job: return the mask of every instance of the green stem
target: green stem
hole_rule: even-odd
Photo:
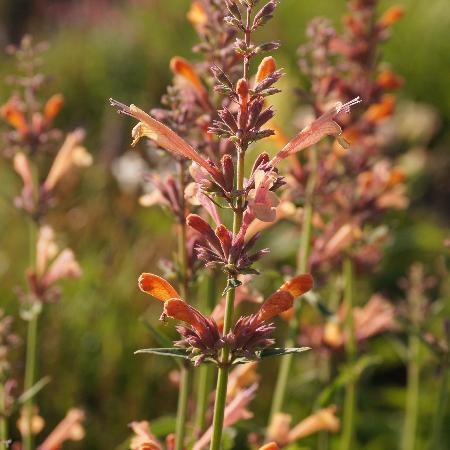
[[[429,450],[438,450],[442,448],[441,443],[441,434],[445,416],[448,399],[449,384],[450,368],[447,360],[442,368],[442,373],[441,380],[438,392],[438,397],[436,403],[436,410],[434,416],[432,434],[430,440],[429,446]]]
[[[180,387],[178,399],[177,413],[176,426],[176,433],[175,450],[182,450],[184,447],[185,427],[187,415],[189,392],[190,379],[191,369],[188,367],[183,367],[181,370]]]
[[[31,316],[27,323],[26,357],[24,381],[24,392],[29,391],[35,383],[36,371],[37,340],[38,328],[38,321],[41,310],[41,306],[34,303],[30,307],[29,312]],[[24,450],[32,450],[34,445],[32,431],[32,424],[34,401],[34,397],[29,397],[24,404],[24,408],[26,416],[28,432],[24,437],[23,446]],[[29,228],[29,253],[30,267],[35,269],[37,234],[37,223],[30,217]],[[33,171],[34,184],[38,185],[36,171]]]
[[[187,256],[186,233],[184,193],[185,185],[185,169],[184,162],[180,160],[179,165],[180,208],[181,212],[178,237],[178,253],[180,277],[180,293],[182,298],[186,299],[188,294],[188,263]],[[180,385],[178,397],[175,440],[175,450],[182,450],[184,446],[189,394],[190,377],[191,369],[186,366],[181,369]]]
[[[298,273],[305,273],[308,269],[308,261],[311,244],[313,205],[313,198],[316,182],[317,160],[317,149],[310,149],[311,172],[307,183],[305,200],[303,224],[299,249],[297,257],[297,269]],[[269,418],[269,424],[271,423],[275,415],[282,410],[288,382],[290,370],[293,359],[293,354],[288,354],[283,357],[280,362]],[[285,342],[285,347],[290,347],[295,346],[299,325],[299,319],[301,304],[300,302],[295,302],[295,314],[289,324],[289,335]]]
[[[343,428],[340,445],[340,450],[350,450],[353,448],[354,432],[355,409],[356,403],[356,380],[353,372],[353,368],[356,356],[356,350],[355,333],[353,319],[353,284],[354,274],[353,263],[349,256],[344,260],[344,271],[345,289],[344,298],[346,314],[346,328],[347,334],[346,347],[347,357],[350,373],[349,380],[346,387],[344,403],[343,420]]]
[[[219,450],[220,448],[224,419],[229,369],[229,362],[230,350],[228,345],[225,345],[222,352],[221,359],[221,364],[218,370],[218,376],[216,390],[216,396],[214,408],[213,423],[213,432],[211,442],[210,450]],[[223,336],[227,335],[231,328],[233,319],[235,293],[235,289],[229,289],[226,295],[226,301],[223,330]],[[237,190],[243,190],[245,163],[245,150],[238,149],[237,174]],[[238,198],[236,203],[236,208],[233,219],[233,236],[236,236],[241,226],[243,213],[242,208],[243,202],[243,198]]]
[[[7,450],[8,446],[7,444],[8,438],[8,423],[6,415],[6,397],[4,385],[2,384],[0,387],[0,450]]]
[[[27,334],[26,359],[24,390],[26,392],[32,388],[35,380],[36,364],[37,340],[37,330],[39,313],[33,312],[32,318],[28,321]],[[33,397],[27,399],[24,405],[26,413],[28,425],[28,432],[24,437],[24,450],[32,450],[33,446],[32,424],[33,410]]]
[[[403,450],[414,450],[415,446],[416,434],[418,418],[419,383],[420,368],[417,360],[420,344],[419,337],[411,334],[409,337],[409,342],[410,358],[407,369],[408,377],[406,400],[406,413],[403,438]]]
[[[405,419],[403,431],[402,450],[414,450],[416,446],[416,438],[418,421],[419,405],[420,362],[419,364],[420,354],[420,338],[415,332],[410,332],[408,338],[408,356],[407,373],[406,404]],[[408,300],[411,318],[411,322],[414,328],[418,328],[421,320],[422,289],[422,271],[411,268],[411,286],[409,291]]]
[[[206,428],[206,418],[209,402],[209,395],[212,390],[212,384],[213,366],[206,364],[200,366],[198,371],[197,396],[196,424],[195,428],[198,435]],[[206,287],[207,292],[205,296],[206,300],[205,310],[209,313],[213,310],[215,304],[216,294],[216,275],[213,271],[207,278]]]
[[[221,445],[221,440],[223,428],[227,389],[229,369],[229,360],[230,350],[227,344],[222,350],[221,365],[218,370],[218,377],[216,389],[216,395],[214,408],[213,425],[213,432],[211,442],[210,450],[219,450]],[[231,288],[227,293],[226,300],[225,319],[224,324],[223,335],[226,335],[230,331],[234,306],[235,290]]]

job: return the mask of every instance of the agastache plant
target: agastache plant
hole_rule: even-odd
[[[194,249],[207,266],[220,268],[226,274],[224,319],[220,328],[214,320],[187,303],[185,293],[179,294],[164,278],[144,272],[139,279],[139,286],[143,291],[164,302],[162,318],[170,317],[185,323],[177,328],[181,336],[173,348],[141,350],[145,352],[178,356],[190,361],[196,366],[208,361],[217,365],[218,373],[212,426],[210,436],[212,450],[220,449],[223,428],[227,421],[227,409],[226,402],[229,373],[232,365],[272,356],[299,352],[305,350],[296,348],[274,348],[272,334],[275,328],[270,320],[292,308],[295,299],[311,289],[314,282],[309,274],[298,275],[284,284],[265,301],[257,313],[234,320],[235,293],[242,275],[259,273],[254,264],[266,254],[268,250],[252,251],[259,235],[246,240],[248,229],[256,219],[265,222],[273,222],[278,201],[277,192],[284,183],[279,166],[281,161],[318,142],[326,136],[339,137],[343,131],[335,119],[343,113],[349,113],[352,106],[360,101],[358,97],[344,104],[338,101],[291,140],[271,159],[265,152],[258,155],[247,179],[245,175],[247,151],[252,144],[274,135],[274,130],[266,127],[275,114],[267,99],[280,91],[275,84],[282,75],[272,56],[265,57],[259,65],[254,78],[250,74],[251,64],[258,55],[276,50],[280,46],[276,41],[259,44],[252,42],[253,33],[271,19],[278,3],[272,0],[260,7],[257,1],[248,0],[242,1],[227,0],[220,5],[216,1],[195,2],[189,14],[191,19],[199,28],[207,30],[208,15],[225,11],[224,20],[234,31],[226,36],[235,36],[233,54],[229,54],[229,45],[225,43],[228,65],[219,59],[220,64],[211,48],[203,48],[211,62],[215,89],[225,97],[216,111],[207,111],[212,119],[206,134],[217,153],[205,152],[205,144],[197,146],[157,119],[167,119],[167,114],[148,114],[133,104],[128,106],[115,100],[110,101],[122,113],[139,121],[132,130],[133,144],[145,137],[183,163],[191,162],[190,170],[196,191],[210,201],[207,212],[215,211],[218,206],[223,212],[211,214],[216,227],[197,214],[181,215],[181,219],[201,236],[202,240]],[[203,87],[185,60],[179,59],[172,62],[172,70],[186,79],[194,86],[201,107],[208,110],[213,103],[209,101]],[[229,209],[232,213],[232,228],[227,227],[223,216]],[[177,448],[182,448],[184,442],[177,442]]]
[[[384,300],[374,296],[361,312],[353,311],[354,283],[354,272],[369,272],[381,259],[381,245],[388,235],[385,224],[379,225],[381,214],[393,209],[403,209],[409,204],[405,194],[404,175],[382,153],[384,144],[380,124],[394,113],[395,98],[386,92],[401,86],[401,79],[378,63],[379,46],[388,36],[388,28],[402,16],[402,10],[397,7],[390,8],[379,20],[376,16],[376,1],[348,1],[349,12],[344,17],[344,31],[340,35],[326,19],[315,19],[307,29],[308,43],[300,48],[300,68],[309,84],[309,89],[299,90],[301,97],[309,103],[314,115],[321,117],[335,99],[361,98],[368,108],[351,115],[341,115],[338,125],[346,127],[336,143],[316,141],[316,149],[311,149],[305,159],[292,158],[286,186],[276,214],[277,220],[301,217],[300,226],[301,232],[297,268],[314,271],[321,285],[336,276],[336,269],[342,270],[345,290],[341,293],[345,304],[335,314],[316,297],[310,300],[328,320],[324,329],[300,328],[301,342],[307,342],[317,348],[337,350],[345,346],[350,364],[355,364],[358,342],[374,334],[395,329],[393,308]],[[351,377],[347,388],[341,449],[352,448],[354,431],[355,377]],[[282,409],[290,367],[289,357],[281,362],[271,413],[271,421],[275,420]],[[291,317],[291,333],[288,343],[298,340],[299,328],[299,311]],[[366,317],[377,317],[377,326],[360,328]],[[260,223],[252,228],[252,233],[263,227]],[[286,213],[288,206],[299,211]]]
[[[28,287],[16,289],[21,303],[21,316],[27,323],[26,354],[23,393],[12,405],[6,405],[9,409],[23,405],[19,429],[22,435],[22,449],[31,450],[35,447],[33,436],[43,428],[43,419],[38,416],[34,397],[50,381],[48,376],[36,382],[38,339],[38,322],[44,305],[59,299],[61,294],[60,280],[78,278],[82,275],[82,270],[71,249],[59,247],[54,229],[47,222],[47,214],[56,202],[57,186],[74,166],[90,166],[92,158],[83,145],[85,130],[77,129],[64,135],[61,131],[55,128],[53,122],[63,106],[63,95],[54,94],[42,104],[40,98],[40,91],[48,79],[38,70],[42,62],[40,55],[47,45],[41,44],[34,45],[31,37],[25,36],[18,47],[9,47],[8,52],[16,58],[18,72],[7,79],[14,87],[14,91],[8,101],[0,107],[0,116],[8,128],[3,134],[4,158],[11,160],[11,165],[23,185],[13,202],[15,207],[22,212],[29,224],[30,265],[25,274]],[[0,398],[2,419],[0,442],[4,446],[7,441],[5,427],[8,415],[4,412],[5,402],[11,403],[10,388],[12,384],[2,379],[2,393],[8,397]],[[53,434],[38,448],[45,449],[54,448],[70,437],[69,428],[65,427],[66,433]],[[80,424],[84,417],[82,411],[76,410],[76,427],[79,431],[76,439],[82,439]],[[43,174],[44,161],[54,152],[49,171]],[[55,153],[55,144],[63,138],[63,142]]]

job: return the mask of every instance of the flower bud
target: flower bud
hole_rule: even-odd
[[[275,72],[276,68],[276,64],[275,59],[271,56],[267,57],[265,57],[261,62],[258,68],[256,76],[255,81],[258,84],[274,72]]]

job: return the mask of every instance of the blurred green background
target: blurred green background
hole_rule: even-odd
[[[143,315],[156,324],[161,305],[151,303],[137,290],[136,282],[139,272],[157,270],[157,262],[161,254],[170,257],[174,240],[168,232],[171,220],[157,209],[143,209],[137,205],[138,192],[121,190],[111,172],[112,163],[129,149],[130,121],[120,118],[108,104],[109,97],[140,105],[145,109],[158,106],[159,100],[171,78],[168,63],[173,54],[196,60],[190,49],[197,37],[186,19],[189,0],[106,1],[5,0],[0,4],[0,46],[18,42],[24,33],[31,33],[37,41],[46,40],[51,46],[44,56],[43,71],[53,76],[47,93],[62,92],[66,103],[56,124],[65,131],[82,125],[87,131],[87,146],[95,158],[95,164],[85,171],[74,174],[59,189],[57,206],[49,218],[63,242],[73,248],[84,270],[84,276],[79,280],[66,283],[61,301],[46,308],[40,326],[39,374],[51,374],[52,382],[38,397],[49,432],[71,406],[80,406],[87,411],[86,440],[67,448],[114,449],[129,435],[127,424],[133,420],[172,415],[176,407],[176,389],[167,376],[174,367],[170,361],[132,355],[135,349],[155,345],[140,319]],[[406,7],[406,17],[394,26],[392,37],[383,48],[382,57],[406,82],[400,95],[401,105],[420,104],[433,119],[431,132],[419,143],[406,134],[392,151],[395,157],[415,144],[420,157],[409,183],[412,206],[406,211],[389,217],[395,235],[387,247],[382,268],[365,283],[390,294],[394,299],[402,297],[395,284],[414,260],[424,261],[432,273],[436,258],[443,250],[443,240],[447,236],[450,214],[450,130],[450,41],[448,37],[450,18],[448,0],[401,0],[381,2],[380,11],[395,3]],[[404,373],[398,356],[383,336],[374,342],[374,350],[385,358],[383,366],[372,370],[362,381],[358,429],[365,449],[396,448],[402,421]],[[296,63],[296,49],[305,39],[304,30],[309,20],[318,15],[332,18],[337,28],[345,6],[344,0],[283,0],[271,25],[264,30],[264,36],[283,41],[275,56],[288,75],[282,80],[286,89],[277,100],[279,122],[288,133],[293,131],[295,112],[298,102],[291,92],[301,79]],[[12,206],[12,200],[21,186],[8,161],[0,160],[0,305],[15,316],[19,309],[13,288],[23,284],[28,252],[27,225],[23,215]],[[312,362],[303,357],[296,376],[291,380],[288,409],[298,419],[308,414],[318,388],[311,378]],[[256,423],[262,427],[266,420],[274,365],[263,365],[261,393],[253,405]],[[425,437],[432,406],[433,378],[436,374],[431,370],[425,370],[427,396],[422,397],[420,434]],[[1,53],[0,58],[0,80],[12,71],[12,59]],[[11,87],[0,81],[0,104],[10,96]],[[278,239],[277,249],[290,260],[289,248]],[[24,335],[24,324],[18,319],[16,323],[20,335]],[[172,424],[160,420],[161,431]],[[17,361],[23,361],[22,348],[18,350]],[[19,374],[23,368],[19,362],[15,368]]]

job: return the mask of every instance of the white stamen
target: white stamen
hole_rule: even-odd
[[[349,113],[352,106],[353,106],[362,102],[361,98],[359,96],[355,98],[344,104],[338,104],[336,108],[337,113],[341,112],[342,111],[346,113]]]

